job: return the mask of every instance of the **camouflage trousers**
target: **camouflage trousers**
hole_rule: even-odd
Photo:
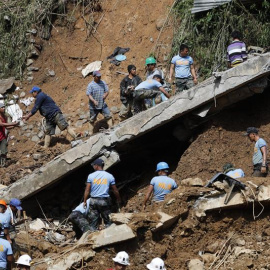
[[[98,229],[100,218],[102,218],[104,222],[104,224],[106,228],[110,226],[112,224],[110,219],[111,209],[110,211],[111,205],[111,201],[110,197],[105,197],[107,198],[91,198],[90,201],[89,207],[88,218],[90,225],[90,230],[93,231],[97,231]]]
[[[69,219],[72,223],[72,224],[76,226],[84,233],[89,230],[90,230],[90,226],[88,221],[84,215],[79,211],[74,211],[70,214]]]

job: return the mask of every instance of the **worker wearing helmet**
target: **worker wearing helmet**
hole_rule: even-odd
[[[143,209],[145,209],[147,201],[148,201],[152,193],[153,193],[153,200],[156,202],[164,201],[165,197],[165,195],[172,192],[172,190],[176,189],[177,187],[176,181],[167,176],[169,167],[167,163],[165,162],[159,162],[157,165],[156,171],[158,175],[151,180],[147,193],[146,193],[143,205]]]
[[[2,238],[0,238],[0,269],[11,269],[13,260],[14,260],[13,255],[13,253],[11,245],[8,241]],[[3,226],[4,225],[0,224],[0,231],[2,231]]]
[[[170,73],[169,78],[169,82],[171,82],[174,71],[175,73],[176,91],[176,95],[184,90],[188,90],[196,84],[197,84],[197,79],[194,66],[192,57],[189,56],[189,49],[187,45],[183,44],[182,43],[179,50],[179,54],[173,57],[171,61]]]
[[[166,270],[165,265],[163,260],[159,258],[155,258],[148,264],[147,265],[147,269],[152,270]]]
[[[161,70],[156,67],[156,65],[157,63],[155,58],[153,57],[148,57],[146,60],[145,64],[147,68],[146,77],[146,79],[153,79],[154,75],[159,75],[163,78],[161,79],[164,80],[164,74]]]
[[[233,165],[234,164],[228,163],[226,163],[223,167],[223,173],[231,177],[236,179],[238,178],[245,177],[245,175],[242,169],[235,169]]]
[[[20,256],[17,262],[16,261],[17,266],[16,269],[22,270],[26,270],[30,269],[31,263],[32,260],[30,256],[26,254],[25,254],[21,256]]]
[[[0,202],[0,221],[2,228],[0,234],[0,238],[1,238],[5,239],[9,241],[9,243],[13,243],[12,242],[9,235],[9,231],[10,221],[7,216],[5,212],[6,212],[7,206],[7,205],[5,201],[1,199]]]
[[[114,268],[107,269],[110,270],[124,270],[126,269],[129,264],[130,266],[129,259],[129,255],[124,251],[120,251],[122,252],[118,252],[116,256],[112,259],[114,262]]]

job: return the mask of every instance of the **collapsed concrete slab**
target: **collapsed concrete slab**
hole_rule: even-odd
[[[266,186],[262,185],[258,187],[257,192],[256,192],[249,193],[247,188],[242,194],[239,190],[239,192],[234,192],[231,194],[229,202],[226,204],[224,204],[226,193],[214,195],[212,197],[206,196],[200,198],[195,202],[194,207],[195,213],[197,217],[207,216],[206,215],[206,211],[211,211],[223,209],[228,209],[238,207],[242,207],[240,206],[246,205],[251,202],[269,202],[270,198],[270,185]],[[254,196],[255,193],[257,194],[256,199]]]
[[[172,216],[167,214],[163,212],[158,212],[158,213],[161,217],[160,221],[156,226],[156,228],[151,231],[156,232],[170,228],[179,218],[179,214],[178,216]]]
[[[115,149],[117,153],[117,147],[124,144],[173,120],[190,114],[194,114],[202,118],[208,115],[213,110],[219,110],[231,104],[244,99],[256,93],[262,92],[266,84],[267,77],[270,73],[270,54],[268,53],[251,59],[236,67],[228,70],[222,73],[217,77],[212,77],[201,83],[191,89],[173,97],[166,101],[123,122],[116,126],[110,132],[97,134],[91,137],[83,143],[59,156],[31,174],[22,178],[4,190],[0,190],[0,196],[8,199],[15,197],[22,199],[27,198],[58,181],[72,172],[96,158],[101,156],[110,149]],[[119,158],[115,161],[119,162]],[[110,165],[114,164],[112,161]]]

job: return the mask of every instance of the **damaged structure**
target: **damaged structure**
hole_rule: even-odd
[[[92,136],[81,144],[69,150],[48,163],[44,166],[35,170],[32,174],[25,176],[8,187],[0,191],[0,196],[9,199],[15,196],[23,200],[32,196],[67,176],[71,173],[90,163],[99,156],[105,160],[105,169],[122,161],[118,152],[118,148],[177,119],[179,123],[174,126],[173,134],[180,141],[185,141],[192,128],[197,126],[206,121],[208,117],[217,113],[225,107],[259,93],[263,92],[267,84],[267,77],[270,73],[270,54],[268,53],[250,59],[244,63],[236,67],[221,73],[217,74],[189,90],[175,96],[168,100],[121,123],[105,133],[99,133]]]

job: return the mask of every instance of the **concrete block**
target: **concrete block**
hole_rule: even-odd
[[[188,179],[181,180],[181,185],[194,186],[204,186],[204,185],[203,181],[199,178],[186,178]]]
[[[171,216],[163,212],[159,212],[157,213],[161,216],[160,221],[156,226],[156,228],[151,231],[155,232],[159,231],[164,230],[172,226],[179,218],[179,216]]]
[[[131,219],[133,215],[133,213],[112,213],[111,216],[111,221],[116,224],[128,224]]]
[[[189,261],[188,265],[188,269],[191,270],[204,270],[204,263],[198,259],[193,259]]]
[[[114,244],[133,239],[136,237],[131,228],[125,224],[121,225],[117,225],[113,224],[111,226],[99,232],[89,236],[88,240],[93,243],[92,249],[93,248],[94,249]]]

